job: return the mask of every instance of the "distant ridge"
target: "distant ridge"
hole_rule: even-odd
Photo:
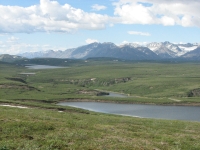
[[[198,47],[198,48],[183,55],[182,58],[193,60],[200,60],[200,47]]]
[[[101,43],[94,43],[78,47],[79,48],[68,49],[64,51],[55,51],[51,50],[43,52],[28,52],[21,54],[17,54],[20,56],[30,58],[64,58],[81,59],[85,59],[93,57],[107,57],[123,59],[128,60],[149,60],[168,59],[179,58],[184,59],[188,59],[186,58],[193,59],[191,58],[197,59],[196,55],[194,54],[199,52],[194,50],[200,49],[199,48],[199,44],[193,44],[189,43],[185,44],[176,44],[165,41],[167,42],[162,42],[158,43],[156,42],[150,43],[146,45],[141,45],[133,43],[129,43],[121,45],[118,46],[113,43],[109,42]],[[188,55],[193,52],[193,55]]]
[[[13,62],[19,60],[26,59],[23,57],[15,55],[3,54],[1,55],[0,56],[0,61],[5,62],[9,62],[7,63]]]

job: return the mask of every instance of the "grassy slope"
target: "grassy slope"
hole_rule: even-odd
[[[164,64],[166,63],[140,63],[112,62],[90,62],[79,65],[76,63],[69,65],[72,68],[49,70],[30,70],[10,64],[0,64],[0,103],[7,103],[30,106],[35,108],[29,109],[23,109],[0,107],[0,150],[11,149],[107,149],[200,149],[199,141],[200,137],[199,123],[178,121],[171,121],[148,119],[143,119],[94,113],[74,108],[57,106],[53,104],[60,100],[76,98],[87,99],[92,99],[113,100],[122,102],[155,103],[159,104],[184,103],[199,103],[199,97],[191,98],[186,97],[188,92],[193,89],[199,88],[199,76],[200,72],[198,63]],[[92,90],[97,89],[119,92],[141,97],[119,98],[109,98],[99,97],[89,94],[80,94],[79,90]],[[109,82],[116,79],[130,77],[130,81],[123,83],[123,82],[114,84]],[[35,72],[37,75],[31,76],[18,75],[23,72]],[[8,79],[9,78],[18,78],[23,79],[26,83]],[[96,78],[95,82],[85,82],[92,78]],[[181,100],[181,102],[170,100],[169,98]],[[69,81],[79,81],[70,85]],[[65,111],[60,114],[60,110]]]
[[[199,127],[200,123],[176,121],[170,121],[147,119],[142,119],[110,115],[106,115],[98,113],[88,113],[90,114],[75,112],[77,111],[63,112],[61,113],[57,111],[36,109],[23,109],[0,107],[0,149],[73,149],[187,149],[199,149],[200,131]]]
[[[7,99],[14,100],[20,99],[53,100],[67,99],[70,98],[99,99],[116,100],[124,102],[140,102],[164,104],[175,103],[194,103],[199,102],[199,98],[192,98],[186,97],[191,90],[199,88],[200,75],[199,64],[197,63],[173,63],[169,64],[165,63],[141,63],[119,62],[114,62],[110,61],[106,62],[94,62],[82,62],[78,65],[69,64],[70,68],[47,70],[30,70],[20,67],[0,65],[0,66],[3,71],[0,75],[0,84],[5,84],[20,85],[22,86],[8,87],[1,88],[0,95],[2,99]],[[95,89],[111,91],[127,94],[133,97],[125,98],[112,98],[98,97],[93,94],[82,94],[78,91],[86,90],[85,91],[93,90]],[[17,77],[22,79],[27,82],[27,84],[6,79],[6,77]],[[22,72],[34,72],[37,74],[33,76],[18,75]],[[132,80],[125,82],[121,82],[115,83],[117,80],[128,77]],[[91,81],[94,77],[95,81]],[[28,87],[23,87],[22,85],[26,86]],[[31,89],[30,87],[35,87]]]

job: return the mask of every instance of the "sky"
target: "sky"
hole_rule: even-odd
[[[200,0],[0,0],[0,54],[17,54],[27,52],[31,52],[51,50],[64,50],[77,47],[95,42],[112,42],[118,45],[125,43],[136,43],[143,44],[153,42],[162,42],[169,41],[173,43],[200,43]]]

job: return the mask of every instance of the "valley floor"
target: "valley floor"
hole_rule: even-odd
[[[58,66],[62,66],[67,68],[48,69],[40,70],[30,70],[24,67],[22,62],[17,62],[22,65],[0,63],[0,105],[5,105],[0,107],[0,150],[31,149],[131,149],[187,149],[200,149],[200,122],[177,121],[150,119],[145,119],[112,115],[92,112],[76,108],[60,106],[55,105],[59,102],[64,101],[101,101],[105,102],[167,105],[189,105],[200,106],[200,76],[199,63],[175,63],[131,62],[122,62],[92,60],[84,61],[77,61],[73,60],[66,65],[66,60],[36,59],[25,63],[34,64],[54,64]],[[98,96],[107,93],[104,91],[111,91],[129,96],[127,97],[110,97]],[[30,75],[21,73],[33,73]]]

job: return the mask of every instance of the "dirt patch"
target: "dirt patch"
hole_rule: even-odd
[[[7,107],[19,108],[24,109],[28,109],[28,107],[22,106],[9,105],[0,105],[0,106]]]
[[[171,98],[167,98],[173,101],[180,102],[182,101],[177,99]]]

